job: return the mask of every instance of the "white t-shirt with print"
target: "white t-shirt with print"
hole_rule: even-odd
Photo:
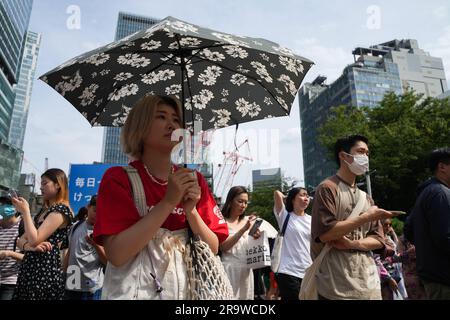
[[[299,216],[292,212],[291,212],[287,227],[284,236],[281,254],[280,266],[278,272],[300,278],[303,278],[306,270],[312,263],[310,252],[311,226],[311,216],[307,214]],[[288,213],[284,205],[278,215],[274,207],[274,211],[280,230],[281,230]]]

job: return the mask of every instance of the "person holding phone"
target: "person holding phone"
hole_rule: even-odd
[[[11,202],[11,194],[4,194],[3,191],[0,195],[0,300],[11,300],[16,286],[20,263],[23,258],[23,254],[16,245],[16,241],[20,234],[20,224],[21,220],[20,213],[16,211]]]
[[[314,260],[321,254],[322,250],[327,250],[315,276],[319,300],[381,300],[380,276],[372,252],[383,254],[392,250],[386,242],[381,221],[382,219],[394,217],[393,213],[377,207],[369,195],[359,189],[356,183],[356,177],[362,175],[369,170],[369,141],[367,137],[360,135],[349,135],[336,140],[334,151],[335,160],[339,167],[335,175],[323,180],[316,189],[312,209],[311,234],[311,255]]]
[[[67,241],[67,236],[73,220],[73,215],[69,206],[68,191],[68,180],[64,171],[55,168],[48,170],[41,175],[41,189],[44,205],[41,211],[33,218],[27,201],[21,197],[12,198],[12,203],[17,211],[21,212],[25,230],[25,234],[18,239],[17,246],[26,253],[21,264],[13,299],[18,300],[62,300],[64,295],[64,279],[61,260],[61,249],[65,249],[64,245]]]
[[[298,300],[301,283],[305,272],[312,262],[310,255],[311,216],[305,213],[305,211],[309,204],[310,200],[307,190],[304,188],[298,187],[290,190],[286,198],[278,189],[274,193],[274,211],[280,230],[286,222],[287,223],[282,244],[280,265],[276,277],[280,294],[281,300]]]
[[[256,239],[260,237],[261,233],[258,228],[254,229],[253,235],[248,234],[250,229],[256,221],[255,215],[245,216],[245,211],[248,205],[249,198],[247,189],[242,186],[234,186],[228,192],[224,206],[222,208],[222,212],[228,225],[229,237],[220,245],[222,263],[232,285],[235,299],[242,300],[254,300],[254,278],[252,269],[247,268],[245,259],[246,255],[246,245],[248,237],[252,236]]]

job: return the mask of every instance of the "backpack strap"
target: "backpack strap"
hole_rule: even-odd
[[[69,234],[69,238],[68,236],[69,240],[77,228],[81,225],[82,222],[85,222],[82,220],[78,221],[71,227]]]
[[[288,222],[290,218],[290,213],[287,213],[287,215],[283,224],[283,227],[282,227],[280,235],[283,236],[284,236],[285,232],[287,228]]]
[[[145,216],[147,212],[148,208],[146,200],[145,191],[143,186],[142,181],[136,168],[128,166],[123,167],[127,174],[131,184],[133,197],[135,205],[139,212],[141,217]],[[156,278],[156,274],[151,255],[149,255],[149,258],[151,266],[152,272],[149,273],[155,282],[156,286],[156,291],[159,295],[162,301],[162,294],[163,288],[160,281]]]
[[[144,216],[147,212],[147,206],[145,193],[141,178],[138,173],[137,169],[131,166],[125,166],[124,169],[127,172],[129,180],[131,184],[134,202],[141,216]]]

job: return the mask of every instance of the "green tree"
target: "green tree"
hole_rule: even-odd
[[[350,134],[363,134],[369,138],[370,160],[370,168],[377,171],[371,176],[373,198],[380,207],[392,210],[398,210],[409,211],[416,201],[416,187],[430,175],[427,165],[427,157],[432,150],[441,147],[449,146],[450,136],[450,99],[425,98],[408,90],[404,95],[387,94],[378,106],[371,108],[364,107],[340,106],[332,109],[329,118],[319,130],[319,141],[329,152],[330,159],[332,159],[334,142],[340,137]]]

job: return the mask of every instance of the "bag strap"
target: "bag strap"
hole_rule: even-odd
[[[144,188],[141,179],[138,173],[137,169],[131,166],[125,166],[124,169],[127,173],[131,184],[134,202],[142,218],[147,212],[147,208],[146,199]]]
[[[287,215],[283,224],[283,227],[282,227],[280,235],[283,236],[284,236],[285,232],[287,228],[288,223],[291,215],[289,214],[291,213],[287,213]]]
[[[133,197],[135,205],[139,212],[141,217],[145,216],[147,212],[147,206],[145,192],[142,181],[136,168],[128,166],[123,167],[127,174],[131,184]],[[156,291],[159,295],[162,301],[162,294],[163,288],[160,282],[156,277],[155,269],[153,263],[151,256],[149,254],[150,265],[151,263],[151,269],[154,270],[150,274],[154,280],[156,285]]]
[[[365,192],[359,189],[357,189],[357,193],[358,199],[356,204],[352,212],[344,221],[348,219],[353,218],[359,216],[363,209],[365,204],[365,201],[367,197]]]
[[[353,217],[359,216],[363,209],[365,204],[366,194],[365,192],[360,190],[361,189],[357,189],[357,195],[358,199],[356,204],[352,212],[347,218],[342,221],[344,221],[350,218],[355,218]],[[330,245],[326,244],[325,246],[317,257],[314,261],[315,263],[316,261],[320,265],[322,261],[325,256],[330,250],[332,248]]]
[[[73,234],[76,230],[81,224],[81,223],[85,221],[84,220],[80,220],[78,221],[71,227],[68,238],[69,238],[69,242]]]

